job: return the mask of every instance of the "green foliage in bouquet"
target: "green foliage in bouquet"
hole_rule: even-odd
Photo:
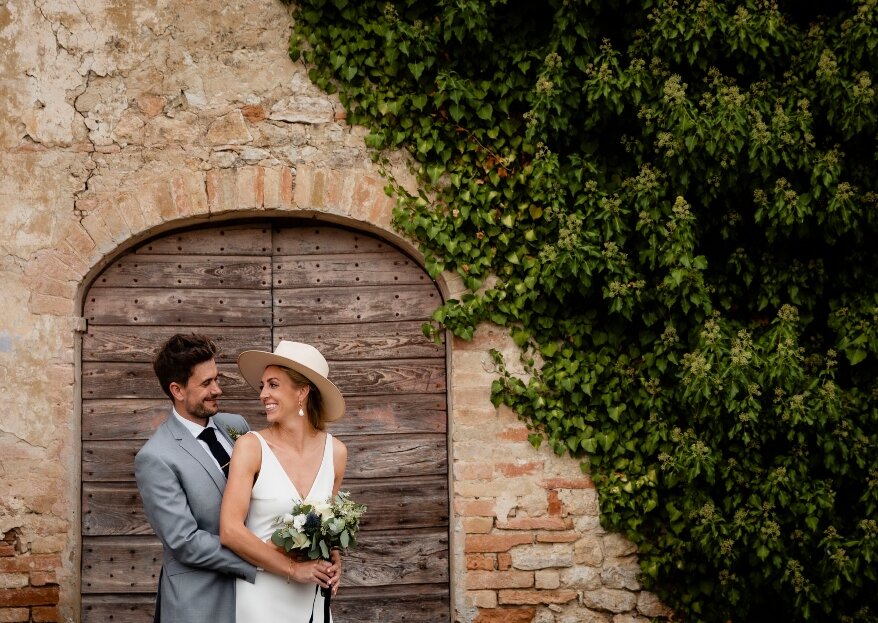
[[[689,621],[875,621],[878,614],[878,252],[878,102],[873,82],[878,72],[878,1],[825,3],[784,1],[522,0],[397,1],[303,0],[297,4],[290,53],[308,64],[313,82],[338,93],[351,122],[369,127],[367,142],[386,171],[396,149],[407,149],[422,191],[411,196],[396,183],[395,225],[421,245],[429,273],[456,272],[471,292],[440,307],[433,319],[465,339],[485,320],[507,327],[522,350],[527,375],[511,374],[496,354],[501,375],[493,388],[493,400],[512,407],[533,429],[532,441],[578,458],[597,484],[605,528],[623,532],[638,544],[643,581]]]
[[[351,500],[348,492],[340,491],[332,500],[316,501],[307,500],[294,504],[290,512],[276,519],[275,523],[278,527],[273,533],[271,539],[273,544],[283,548],[288,553],[296,550],[311,559],[330,559],[330,552],[334,547],[344,550],[356,546],[356,536],[359,530],[361,519],[366,510],[366,506]]]

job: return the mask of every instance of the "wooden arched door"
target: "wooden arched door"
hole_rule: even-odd
[[[440,291],[416,262],[385,241],[363,233],[311,221],[268,221],[205,227],[168,234],[142,244],[110,264],[93,282],[83,305],[87,326],[82,348],[82,621],[151,621],[162,548],[145,519],[133,477],[133,456],[168,413],[169,404],[154,377],[150,363],[156,349],[173,332],[199,331],[215,337],[223,350],[218,360],[224,394],[221,410],[242,413],[254,428],[265,426],[257,394],[240,379],[234,362],[239,352],[251,348],[270,350],[281,338],[312,343],[329,359],[330,375],[347,398],[347,415],[329,428],[349,446],[349,462],[343,487],[369,506],[359,548],[347,555],[343,588],[333,605],[339,621],[437,621],[449,619],[448,518],[445,349],[422,336],[421,325],[441,302]]]

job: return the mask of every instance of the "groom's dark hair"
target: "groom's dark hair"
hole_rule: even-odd
[[[153,362],[153,368],[164,393],[173,401],[173,396],[170,390],[170,383],[176,383],[185,386],[192,374],[193,368],[197,365],[215,358],[219,350],[215,342],[205,335],[193,333],[189,334],[176,334],[167,340],[158,352]]]

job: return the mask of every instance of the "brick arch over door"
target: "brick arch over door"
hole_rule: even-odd
[[[133,478],[133,455],[166,416],[169,406],[152,373],[150,362],[156,346],[175,331],[201,331],[216,337],[222,349],[219,366],[224,394],[221,409],[242,413],[255,428],[265,424],[255,392],[238,375],[234,362],[238,352],[250,348],[270,350],[282,338],[314,343],[329,359],[331,375],[347,398],[347,416],[330,427],[350,448],[344,487],[370,506],[359,548],[347,555],[343,588],[333,606],[338,621],[444,621],[450,618],[445,349],[422,336],[421,325],[441,302],[439,290],[417,263],[388,243],[370,235],[313,221],[274,220],[203,227],[168,234],[144,243],[111,263],[93,282],[85,298],[84,315],[88,323],[82,350],[82,621],[152,622],[153,599],[161,557],[160,545],[146,521]]]

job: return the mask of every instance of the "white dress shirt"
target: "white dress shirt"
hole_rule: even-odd
[[[202,426],[183,417],[177,412],[175,408],[172,408],[173,415],[177,418],[196,439],[218,467],[222,470],[222,466],[220,466],[206,442],[198,438],[198,435],[207,427],[211,427],[219,431],[212,418],[209,419],[207,426]],[[230,457],[233,449],[224,435],[217,433],[216,437],[219,442],[225,449]]]

